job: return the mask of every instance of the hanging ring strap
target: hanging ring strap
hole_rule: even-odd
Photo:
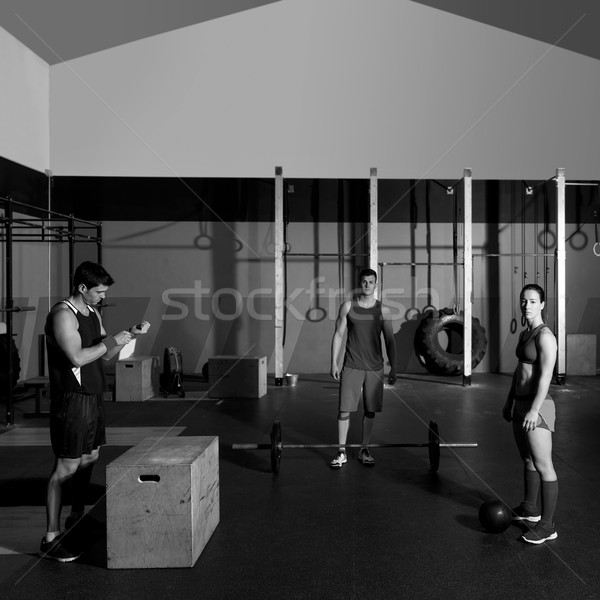
[[[526,188],[522,192],[522,207],[521,230],[521,244],[522,266],[522,288],[526,285],[527,274],[526,267],[526,235],[525,231],[526,223],[526,191],[531,189],[533,189],[526,184]],[[521,317],[521,325],[524,327],[526,324],[526,320],[524,314]]]
[[[207,224],[205,221],[201,221],[199,225],[200,233],[195,239],[194,242],[195,247],[202,250],[206,250],[211,249],[213,245],[213,241],[207,230]]]
[[[511,288],[513,307],[513,317],[510,324],[510,330],[512,334],[516,333],[517,329],[516,309],[515,305],[514,290],[514,285],[513,280],[518,268],[515,264],[513,267],[513,271],[511,274]],[[523,327],[525,324],[523,322]]]
[[[510,330],[513,335],[517,329],[516,311],[514,287],[514,278],[518,271],[518,268],[515,263],[515,229],[512,225],[510,230],[511,236],[511,277],[510,281],[511,293],[511,301],[513,306],[512,315],[512,319],[510,323]],[[511,198],[511,222],[514,223],[516,214],[515,187],[513,183]]]
[[[284,301],[282,330],[282,348],[285,348],[287,333],[287,325],[288,311],[287,307],[288,297],[288,254],[290,250],[288,239],[289,211],[288,199],[286,194],[284,194],[283,203],[283,275],[283,295]]]

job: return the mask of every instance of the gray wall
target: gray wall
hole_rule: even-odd
[[[598,60],[405,0],[286,0],[165,34],[50,67],[51,165],[57,175],[224,177],[272,177],[274,165],[283,165],[286,177],[368,177],[370,167],[377,167],[383,178],[459,178],[467,166],[478,179],[548,179],[562,166],[570,179],[595,179],[598,175],[600,121],[597,117],[597,99],[600,95],[600,66]]]
[[[267,355],[273,373],[274,307],[273,225],[269,223],[207,223],[201,231],[209,237],[198,245],[199,223],[142,222],[105,223],[104,263],[115,279],[105,314],[106,329],[113,332],[147,318],[152,324],[149,334],[141,340],[136,353],[162,356],[165,347],[173,345],[182,349],[185,372],[200,372],[208,358],[219,354]],[[340,303],[350,292],[360,261],[347,257],[342,270],[337,259],[288,259],[288,309],[284,365],[287,371],[304,373],[329,371],[331,337]],[[475,258],[473,312],[486,330],[488,341],[487,353],[475,372],[511,372],[516,364],[514,350],[521,323],[517,297],[523,282],[537,282],[548,288],[547,322],[555,327],[554,262],[540,257],[514,258]],[[453,268],[448,266],[412,267],[406,265],[382,267],[380,297],[392,307],[398,351],[397,365],[400,373],[424,372],[413,350],[414,332],[427,304],[440,309],[464,302],[455,292]],[[567,245],[567,333],[600,334],[597,316],[600,300],[596,275],[600,259],[593,254],[594,226],[589,223],[577,235],[588,237],[586,247],[578,249],[580,238]],[[39,307],[36,312],[18,314],[14,320],[25,373],[37,375],[36,343],[49,304],[45,279],[48,248],[21,244],[15,258],[16,271],[26,274],[35,263],[43,278],[18,278],[14,293],[20,303]],[[453,224],[384,223],[379,226],[381,262],[440,262],[453,260]],[[553,252],[554,239],[546,250],[535,242],[543,226],[500,223],[474,225],[474,253],[520,251],[524,233],[526,252]],[[337,252],[340,239],[347,254],[361,235],[360,228],[346,224],[342,233],[336,223],[291,223],[288,236],[294,252]],[[68,294],[66,248],[52,248],[52,278],[56,298]],[[77,260],[94,259],[93,252],[78,247]],[[517,333],[510,330],[513,317],[518,321]],[[238,236],[247,241],[243,247],[234,242]],[[569,225],[568,236],[576,230]]]

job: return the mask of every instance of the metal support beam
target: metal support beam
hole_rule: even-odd
[[[14,425],[13,400],[13,370],[15,366],[13,362],[12,346],[13,332],[13,324],[12,311],[14,307],[13,296],[13,249],[12,230],[13,208],[10,199],[5,205],[4,221],[5,227],[5,278],[6,284],[5,303],[4,308],[7,310],[6,315],[6,329],[8,356],[6,390],[2,390],[6,395],[6,423],[9,427]]]
[[[472,302],[473,280],[472,241],[472,172],[470,168],[465,168],[463,180],[464,192],[464,205],[463,209],[464,227],[463,252],[463,275],[464,321],[463,348],[463,386],[471,386],[472,360]]]
[[[556,375],[557,383],[564,384],[566,371],[566,270],[565,225],[566,181],[564,168],[558,168],[556,172],[557,202],[557,230],[556,253],[556,292],[557,296],[556,300],[557,304],[557,343],[558,347],[556,371]]]
[[[278,166],[275,169],[275,199],[274,197],[275,208],[275,299],[275,386],[283,386],[283,358],[284,318],[285,302],[284,293],[285,285],[284,260],[283,256],[284,252],[284,226],[283,203],[283,172],[282,167]]]

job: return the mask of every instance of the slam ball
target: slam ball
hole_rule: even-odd
[[[511,511],[505,504],[498,500],[490,500],[483,503],[479,509],[479,521],[486,531],[493,533],[500,533],[505,531],[511,523],[512,519]]]

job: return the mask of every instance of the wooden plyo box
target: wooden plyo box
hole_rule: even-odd
[[[193,567],[220,520],[218,437],[171,436],[147,438],[107,465],[106,469],[107,543],[107,566],[112,569]]]
[[[144,401],[159,394],[159,358],[155,356],[141,356],[118,360],[115,362],[115,401]]]
[[[208,395],[212,398],[260,398],[267,393],[267,356],[257,357],[217,356],[209,359],[208,363],[209,381],[209,388]]]

